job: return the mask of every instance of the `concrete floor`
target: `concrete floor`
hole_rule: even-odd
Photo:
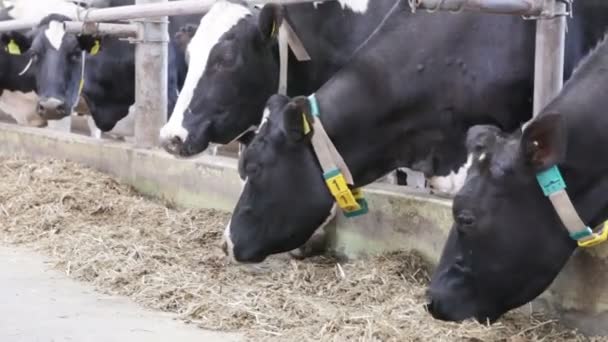
[[[123,298],[99,294],[87,285],[70,279],[62,273],[50,268],[46,259],[27,250],[13,247],[0,246],[0,342],[139,342],[172,341],[189,342],[193,341],[218,342],[241,341],[242,337],[238,335],[205,331],[185,324],[175,319],[172,315],[146,310]]]

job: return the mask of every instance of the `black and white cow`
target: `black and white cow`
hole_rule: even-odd
[[[534,24],[514,17],[467,13],[411,14],[408,4],[404,3],[392,13],[383,26],[353,58],[350,62],[315,93],[322,123],[350,169],[356,187],[364,186],[399,166],[413,167],[431,174],[444,174],[465,164],[467,155],[464,141],[468,128],[477,124],[494,124],[507,131],[514,130],[530,118],[535,34]],[[311,107],[305,97],[291,98],[275,95],[268,102],[264,123],[242,156],[240,170],[246,182],[225,234],[225,249],[238,262],[261,262],[270,254],[289,251],[304,244],[319,227],[324,225],[335,214],[335,203],[324,181],[319,164],[311,148],[310,134],[306,135],[302,112],[310,118]]]
[[[97,127],[102,131],[109,131],[129,113],[129,108],[134,102],[135,75],[134,46],[124,41],[109,36],[99,37],[71,34],[65,32],[62,22],[69,19],[63,15],[48,15],[34,31],[31,47],[27,52],[31,59],[31,67],[36,79],[36,89],[39,96],[39,112],[45,119],[57,119],[68,116],[77,104],[80,96],[84,99]],[[169,56],[170,61],[168,82],[169,92],[169,112],[173,106],[187,69],[183,51],[179,51],[173,39],[170,43]],[[191,16],[170,18],[170,32],[176,32],[189,21],[197,23],[201,16]],[[134,0],[124,0],[114,5],[132,4]],[[80,92],[81,79],[84,79],[84,86]],[[86,59],[83,65],[82,57]],[[87,53],[85,58],[83,52]]]
[[[0,76],[0,88],[3,92],[0,96],[0,110],[20,124],[41,127],[47,126],[52,129],[63,131],[70,131],[70,118],[50,122],[40,117],[36,110],[38,98],[35,92],[35,80],[31,73],[20,74],[27,64],[27,58],[20,53],[29,48],[30,42],[23,36],[26,32],[25,30],[4,35],[0,55],[0,66],[2,70]],[[41,2],[37,0],[20,0],[13,3],[8,7],[1,10],[0,21],[17,19],[38,21],[51,12],[67,15],[75,15],[81,8],[76,4],[66,0],[50,0]],[[9,47],[11,40],[18,42]],[[26,48],[20,50],[19,45]]]
[[[608,87],[608,40],[605,41],[581,64],[558,96],[523,130],[510,134],[490,126],[472,127],[468,135],[468,151],[474,156],[467,182],[455,198],[453,208],[454,222],[438,266],[431,280],[428,310],[437,319],[456,321],[472,318],[482,321],[495,321],[508,311],[531,301],[547,289],[577,247],[576,241],[572,238],[535,178],[538,173],[554,166],[559,167],[575,209],[588,227],[596,227],[608,219],[608,134],[608,117],[605,112],[608,107],[608,99],[605,94]]]
[[[203,18],[188,48],[188,52],[193,61],[173,114],[159,134],[167,152],[182,156],[191,156],[206,150],[210,143],[226,144],[238,138],[246,139],[241,134],[261,122],[265,101],[277,91],[279,79],[279,60],[277,44],[278,29],[284,20],[291,24],[311,57],[310,61],[298,62],[292,53],[289,58],[288,94],[294,95],[307,94],[317,89],[345,64],[355,50],[379,25],[390,9],[398,0],[342,0],[316,4],[298,4],[285,6],[267,5],[260,10],[249,7],[244,2],[218,1]]]

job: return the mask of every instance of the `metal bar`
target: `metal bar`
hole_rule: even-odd
[[[564,16],[551,19],[541,19],[537,21],[535,64],[534,107],[533,112],[535,116],[559,93],[563,85],[566,20]],[[548,6],[555,6],[555,13],[560,13],[565,10],[566,6],[563,2],[555,1],[550,1]],[[553,10],[551,7],[547,10]]]
[[[100,22],[117,21],[133,19],[194,14],[205,14],[217,0],[183,0],[181,1],[176,1],[157,3],[149,3],[143,4],[138,2],[134,5],[105,8],[94,8],[80,11],[78,15],[72,19],[78,21],[91,21]],[[36,26],[39,23],[35,21],[19,20],[0,21],[0,32],[16,30],[28,29]],[[286,5],[298,3],[305,3],[329,1],[335,0],[252,0],[247,3],[254,5],[260,5],[270,3],[280,3]]]
[[[164,16],[138,23],[140,30],[139,41],[136,47],[135,58],[136,64],[135,87],[136,95],[135,100],[136,104],[135,111],[135,144],[142,148],[151,148],[157,146],[159,137],[158,133],[167,120],[167,99],[168,91],[167,87],[168,73],[168,18]],[[168,0],[135,0],[144,7],[148,4],[164,4]]]
[[[478,11],[487,13],[536,16],[540,15],[543,9],[542,0],[456,0],[410,0],[410,3],[418,9],[449,11]]]
[[[87,23],[72,21],[70,22],[64,22],[64,25],[66,32],[73,33],[80,33],[92,35],[111,35],[118,38],[124,38],[137,37],[139,30],[139,26],[132,24],[115,24],[99,23],[89,22]]]

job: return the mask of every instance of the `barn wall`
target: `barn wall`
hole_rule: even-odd
[[[162,199],[182,207],[203,207],[231,210],[235,204],[241,189],[241,182],[236,171],[236,161],[228,158],[205,156],[194,159],[177,159],[162,151],[135,149],[125,143],[103,142],[83,136],[63,134],[51,131],[0,123],[0,154],[23,154],[35,157],[50,157],[73,160],[110,174],[133,186],[143,194]],[[334,248],[340,253],[352,257],[397,250],[416,250],[432,262],[437,262],[452,221],[450,201],[405,191],[389,185],[376,184],[365,189],[370,206],[370,214],[349,220],[339,215],[328,229]],[[586,251],[578,251],[550,289],[532,307],[548,309],[570,326],[575,327],[586,333],[608,335],[608,297],[602,295],[608,290],[608,247],[601,247]]]

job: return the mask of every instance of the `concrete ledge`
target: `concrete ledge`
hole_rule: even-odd
[[[79,162],[115,176],[144,194],[164,199],[183,207],[202,207],[232,210],[241,191],[241,182],[236,169],[236,160],[230,158],[205,156],[194,159],[177,159],[162,151],[137,149],[126,143],[98,140],[78,135],[57,133],[52,131],[0,123],[0,154],[23,154],[35,157],[54,157]],[[418,193],[410,192],[402,188],[384,184],[375,184],[365,188],[365,192],[370,205],[370,214],[351,220],[339,215],[329,228],[332,245],[337,251],[349,257],[399,250],[416,250],[433,262],[437,262],[452,222],[451,201]],[[569,326],[579,328],[583,333],[608,335],[608,297],[602,296],[608,285],[608,247],[600,247],[590,250],[577,252],[549,290],[534,303],[533,308],[547,308]]]
[[[131,144],[100,140],[74,134],[63,134],[48,130],[4,124],[0,124],[0,154],[23,154],[35,157],[52,157],[76,161],[92,167],[98,170],[115,176],[144,194],[161,198],[185,207],[208,207],[232,211],[241,188],[241,182],[236,171],[236,161],[230,158],[205,156],[192,160],[177,159],[160,150],[135,149]]]

